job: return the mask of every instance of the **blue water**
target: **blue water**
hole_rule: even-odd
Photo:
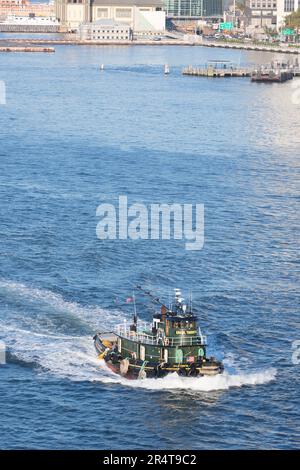
[[[202,64],[208,59],[229,59],[244,64],[265,63],[277,57],[271,54],[183,47],[56,47],[56,54],[0,54],[0,79],[6,82],[7,104],[0,109],[0,338],[7,346],[7,364],[0,367],[1,448],[160,449],[299,448],[299,366],[292,362],[292,343],[299,338],[299,200],[299,108],[291,82],[282,85],[258,86],[247,79],[209,80],[181,76],[182,66]],[[166,300],[174,286],[193,291],[193,301],[209,343],[209,352],[224,360],[227,370],[223,377],[184,380],[175,376],[157,381],[131,382],[111,374],[96,358],[91,337],[96,330],[109,328],[132,315],[132,305],[124,303],[135,284],[141,284]],[[187,251],[184,241],[100,241],[96,236],[96,207],[103,202],[117,203],[119,195],[127,195],[129,203],[205,203],[205,243],[202,251]],[[147,299],[137,296],[137,309],[141,319],[149,319],[154,309]],[[172,74],[164,77],[162,64],[169,63]],[[106,70],[98,70],[102,62]]]

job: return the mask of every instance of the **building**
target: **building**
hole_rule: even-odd
[[[276,28],[277,24],[277,4],[278,0],[246,0],[246,6],[245,13],[247,17],[249,26],[253,31],[258,30],[262,32],[268,29],[272,29]]]
[[[223,0],[164,0],[164,7],[166,14],[168,18],[181,19],[218,18],[222,18],[224,9],[223,6]]]
[[[285,22],[285,18],[290,14],[297,11],[300,7],[300,0],[277,0],[277,26],[278,30],[282,28],[284,26]]]
[[[132,37],[132,31],[129,25],[125,23],[117,23],[112,20],[106,19],[83,23],[79,26],[79,38],[82,40],[99,40],[103,41],[130,40]]]
[[[62,25],[70,29],[77,29],[81,23],[94,22],[100,20],[109,20],[127,25],[136,32],[162,32],[165,28],[165,13],[163,10],[163,5],[162,0],[56,0],[56,15]]]
[[[26,16],[22,15],[18,16],[14,15],[7,15],[6,19],[0,24],[14,25],[39,27],[40,26],[51,26],[56,27],[55,32],[57,31],[59,24],[55,17],[55,16],[48,17],[44,16]]]
[[[90,5],[90,0],[55,0],[55,13],[57,18],[61,25],[70,29],[76,29],[81,23],[85,22],[92,21]]]
[[[55,9],[54,2],[44,3],[32,3],[28,0],[0,0],[0,16],[5,17],[9,15],[23,16],[27,16],[31,15],[43,17],[52,17],[56,14],[54,13]]]

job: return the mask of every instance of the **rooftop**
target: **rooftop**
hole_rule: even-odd
[[[124,7],[140,6],[143,7],[162,7],[163,5],[163,0],[91,0],[91,5],[100,6],[108,6],[112,5]]]
[[[94,26],[113,27],[123,28],[129,28],[128,24],[124,23],[117,22],[113,20],[109,19],[100,19],[92,22],[88,22],[82,23],[82,25],[89,26],[93,27]]]

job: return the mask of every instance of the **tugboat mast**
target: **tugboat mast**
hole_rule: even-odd
[[[168,311],[168,309],[164,303],[157,297],[154,296],[151,292],[144,289],[139,285],[137,285],[136,288],[138,289],[146,295],[150,297],[153,302],[161,306],[161,307],[165,307]]]
[[[133,298],[132,296],[133,300],[133,304],[134,314],[135,323],[137,323],[137,317],[136,304],[134,290],[133,293]]]
[[[192,315],[192,292],[190,289],[190,296],[189,309],[187,309],[187,305],[182,303],[184,300],[181,296],[181,290],[177,288],[174,289],[175,295],[175,301],[174,310],[176,313],[180,313],[184,315]],[[162,314],[169,313],[167,314],[172,314],[173,310],[173,305],[171,299],[171,295],[169,295],[169,308],[157,297],[154,296],[150,291],[146,290],[139,285],[135,286],[138,289],[150,298],[156,304],[160,305]]]
[[[190,309],[189,310],[191,314],[192,312],[192,291],[190,288],[190,300],[189,298],[190,302]]]

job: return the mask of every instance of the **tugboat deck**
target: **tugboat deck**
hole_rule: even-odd
[[[120,324],[116,327],[115,334],[119,337],[128,339],[133,341],[151,345],[159,345],[163,343],[163,338],[151,332],[151,327],[148,323],[139,321],[136,331],[133,331],[127,323]],[[199,335],[194,335],[188,336],[182,335],[175,337],[168,337],[168,346],[179,346],[198,345],[202,345],[206,344],[206,336],[202,335],[201,331],[199,329]]]

